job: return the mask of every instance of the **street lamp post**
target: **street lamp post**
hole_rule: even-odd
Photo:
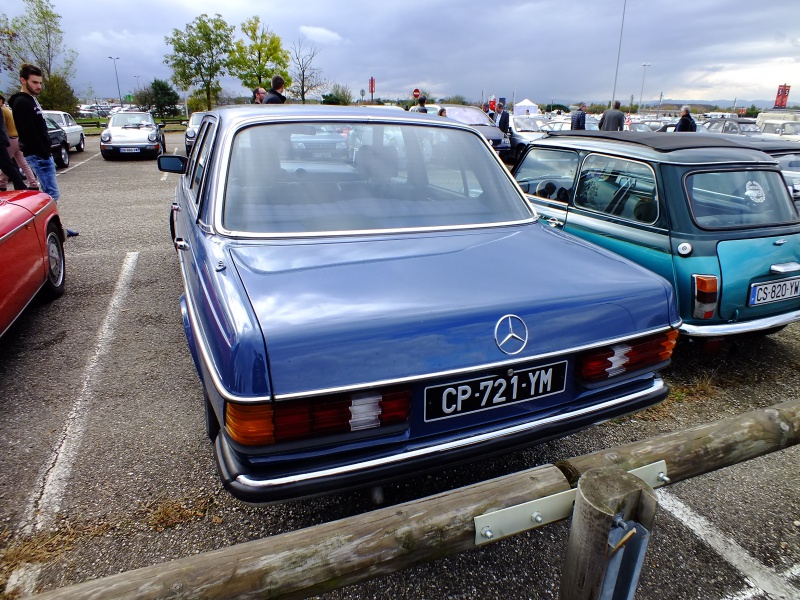
[[[647,67],[651,66],[650,63],[644,63],[642,64],[643,68],[643,74],[642,85],[640,93],[640,97],[639,104],[637,108],[637,113],[639,113],[641,108],[643,92],[644,82],[645,81],[646,69]]]
[[[138,93],[139,87],[139,75],[134,75],[134,76],[136,80],[136,89]]]
[[[124,107],[123,106],[121,91],[119,83],[118,72],[117,73],[116,61],[119,60],[119,57],[114,58],[116,57],[109,56],[108,58],[112,60],[114,62],[114,66],[117,85],[118,87],[118,91],[120,103],[120,108]]]
[[[619,40],[618,53],[615,72],[614,84],[612,92],[612,98],[611,100],[612,106],[615,99],[618,72],[621,49],[622,40],[624,27],[624,22],[627,0],[624,0],[622,15],[620,34]]]

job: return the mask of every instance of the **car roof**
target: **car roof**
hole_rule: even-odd
[[[637,158],[659,162],[684,163],[697,163],[727,161],[773,163],[771,157],[742,143],[729,138],[730,136],[683,133],[618,131],[566,130],[549,132],[546,136],[532,143],[539,145],[566,145],[581,149],[601,152],[606,151],[625,152],[632,158]]]

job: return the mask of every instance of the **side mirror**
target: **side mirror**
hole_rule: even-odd
[[[158,128],[160,129],[164,129],[166,125],[164,122],[160,122],[162,123],[158,123]]]
[[[188,127],[188,121],[181,121],[181,125],[185,127]]]
[[[185,174],[188,161],[187,157],[180,155],[167,155],[161,154],[157,159],[159,170],[163,172],[181,174]]]

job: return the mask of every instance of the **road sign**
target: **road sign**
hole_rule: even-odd
[[[371,94],[375,92],[375,79],[374,77],[370,77],[369,82],[369,91]]]
[[[413,92],[413,96],[415,99],[420,97],[420,90],[418,89],[414,89]]]

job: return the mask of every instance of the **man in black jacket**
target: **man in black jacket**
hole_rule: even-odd
[[[687,104],[681,107],[681,116],[676,126],[675,131],[678,132],[696,132],[696,123],[690,115],[690,108]]]
[[[509,114],[504,109],[504,105],[501,103],[497,103],[497,110],[495,114],[495,121],[496,123],[503,133],[508,133],[509,127]]]
[[[0,169],[8,178],[14,186],[15,190],[24,190],[28,189],[21,175],[19,170],[12,160],[7,149],[10,145],[10,140],[7,133],[4,119],[0,118]],[[0,191],[7,191],[4,186]]]
[[[37,66],[26,63],[21,66],[19,74],[21,90],[10,97],[9,102],[19,136],[20,147],[28,163],[35,173],[42,191],[50,195],[57,202],[60,194],[56,178],[56,168],[52,157],[50,138],[41,107],[36,97],[41,93],[43,84],[43,73]],[[67,230],[68,237],[79,235],[75,231]]]
[[[267,94],[263,102],[265,104],[285,104],[286,98],[284,94],[285,90],[285,79],[280,75],[274,75],[271,81],[272,87],[267,92]]]

